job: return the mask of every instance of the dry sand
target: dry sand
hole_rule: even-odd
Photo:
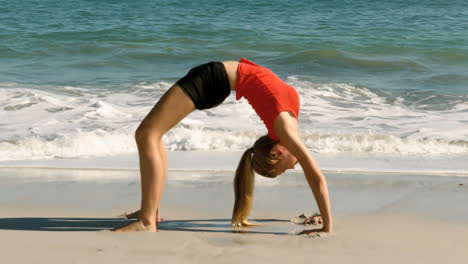
[[[313,238],[289,234],[302,228],[291,224],[286,219],[304,211],[314,211],[315,204],[304,180],[299,174],[286,175],[274,184],[261,181],[257,184],[255,203],[251,218],[266,225],[249,229],[233,230],[228,222],[233,201],[229,172],[170,172],[163,202],[163,215],[166,219],[157,233],[135,233],[123,234],[101,231],[125,224],[129,221],[115,216],[138,206],[139,189],[136,171],[94,171],[30,169],[0,169],[0,257],[3,263],[154,263],[160,261],[167,263],[421,263],[467,263],[468,253],[468,179],[461,177],[402,175],[328,175],[334,215],[335,232],[327,237]],[[92,180],[94,175],[103,175],[100,180]]]

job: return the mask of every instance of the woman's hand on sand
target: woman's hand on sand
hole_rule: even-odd
[[[323,220],[321,216],[319,215],[316,215],[312,216],[305,220],[304,223],[305,225],[312,224],[316,225],[317,224],[323,224]]]

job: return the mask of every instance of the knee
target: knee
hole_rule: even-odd
[[[135,139],[138,147],[140,148],[142,147],[153,146],[160,143],[162,139],[162,134],[158,133],[154,128],[148,127],[143,124],[141,124],[137,129],[135,133]]]

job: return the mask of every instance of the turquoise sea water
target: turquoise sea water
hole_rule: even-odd
[[[307,75],[318,81],[352,83],[382,89],[438,91],[449,94],[466,94],[468,89],[468,6],[466,1],[369,1],[286,1],[280,0],[258,1],[193,1],[189,0],[171,1],[133,1],[75,0],[45,1],[0,1],[0,81],[30,84],[80,85],[120,84],[180,77],[192,66],[211,60],[237,60],[241,57],[247,57],[271,68],[280,75]]]
[[[269,68],[298,89],[302,97],[301,122],[308,147],[319,152],[356,152],[414,154],[468,153],[468,5],[466,1],[374,1],[366,0],[346,1],[286,1],[282,0],[254,1],[175,0],[171,1],[76,0],[8,1],[0,0],[0,126],[0,153],[12,159],[72,156],[79,157],[90,155],[80,143],[110,142],[111,147],[97,146],[90,152],[109,156],[133,149],[133,130],[144,115],[170,85],[194,66],[211,60],[235,60],[245,57]],[[254,112],[244,111],[252,124],[248,127],[228,127],[229,122],[237,120],[238,113],[229,107],[229,111],[200,114],[187,123],[172,139],[168,137],[168,144],[179,150],[243,148],[251,143],[252,133],[262,128],[260,121],[252,118]],[[234,131],[239,139],[228,139]],[[192,136],[200,131],[204,137]],[[204,128],[211,125],[208,133]],[[30,148],[38,151],[31,154]]]

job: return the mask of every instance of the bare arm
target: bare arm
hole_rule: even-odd
[[[306,148],[299,138],[297,120],[288,112],[283,112],[275,119],[274,126],[274,132],[279,138],[282,145],[288,149],[288,151],[296,157],[304,172],[306,178],[315,198],[323,220],[323,229],[320,231],[331,232],[333,228],[327,183],[325,178],[319,168]]]

